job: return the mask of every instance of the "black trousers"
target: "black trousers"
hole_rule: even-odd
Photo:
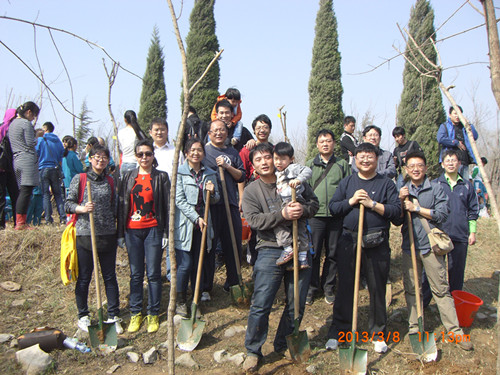
[[[0,228],[5,228],[5,218],[6,196],[8,191],[11,202],[13,216],[14,220],[14,225],[16,221],[16,205],[19,193],[19,191],[14,173],[10,172],[0,172]]]
[[[342,221],[329,217],[316,217],[310,219],[309,222],[312,234],[312,242],[315,253],[313,257],[311,280],[309,288],[309,295],[316,294],[319,290],[323,290],[325,294],[333,296],[336,282],[337,269],[336,252],[340,235],[342,231]],[[320,264],[323,248],[325,249],[325,259],[320,277]]]
[[[357,327],[359,332],[367,331],[369,334],[383,332],[384,336],[386,332],[387,314],[385,301],[386,285],[388,278],[390,267],[390,249],[388,240],[387,234],[383,243],[379,246],[367,249],[362,249],[362,264],[364,265],[370,298],[368,330]],[[328,338],[339,339],[339,332],[350,332],[352,328],[353,298],[355,273],[356,242],[351,233],[343,231],[339,243],[337,254],[337,262],[339,274],[339,282],[333,310],[334,311],[332,324],[328,333]]]

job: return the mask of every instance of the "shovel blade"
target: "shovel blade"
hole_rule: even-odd
[[[418,332],[418,333],[409,334],[410,342],[414,353],[418,355],[418,358],[426,362],[435,361],[438,354],[434,338],[434,334]]]
[[[102,325],[97,324],[89,326],[88,329],[90,341],[92,348],[102,351],[108,352],[110,348],[116,349],[117,345],[117,338],[116,327],[114,323],[101,323]]]
[[[234,285],[230,287],[230,292],[233,303],[237,306],[245,308],[249,307],[251,303],[251,299],[253,291],[253,283],[244,283],[240,284]]]
[[[194,318],[194,320],[191,318],[185,318],[187,319],[182,319],[179,330],[177,336],[177,343],[180,350],[187,351],[193,351],[197,346],[201,340],[204,329],[206,322],[200,319]]]
[[[286,337],[286,341],[291,356],[293,360],[299,363],[305,362],[309,359],[311,351],[310,346],[308,339],[307,332],[303,331],[294,330],[294,332]]]
[[[367,350],[365,349],[356,348],[354,340],[348,348],[339,348],[339,365],[341,370],[345,371],[349,371],[354,374],[366,374],[367,370]]]

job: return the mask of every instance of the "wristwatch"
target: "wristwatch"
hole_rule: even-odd
[[[371,209],[373,210],[375,207],[377,203],[376,201],[372,200],[372,205]]]
[[[416,206],[415,211],[416,213],[420,213],[421,209],[420,206]]]

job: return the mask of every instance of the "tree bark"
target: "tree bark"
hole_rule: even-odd
[[[490,64],[491,85],[493,94],[497,103],[498,108],[500,109],[500,44],[498,31],[493,0],[480,0],[484,8],[488,41]]]

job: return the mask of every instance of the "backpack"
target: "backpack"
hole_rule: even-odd
[[[0,170],[3,170],[7,172],[13,172],[13,155],[10,142],[8,135],[8,131],[0,143]]]

